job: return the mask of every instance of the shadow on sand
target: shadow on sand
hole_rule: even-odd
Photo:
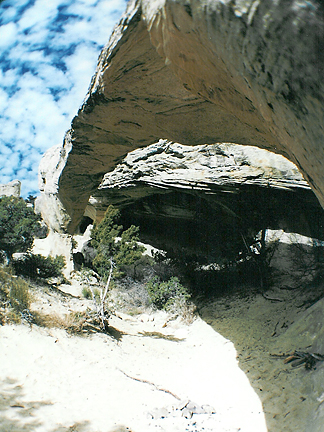
[[[23,387],[15,379],[7,378],[0,383],[0,432],[33,432],[41,428],[42,424],[35,416],[37,410],[43,406],[47,406],[53,404],[49,401],[25,401],[24,396]],[[81,423],[76,423],[68,427],[60,426],[48,432],[86,432],[90,423],[86,422]]]

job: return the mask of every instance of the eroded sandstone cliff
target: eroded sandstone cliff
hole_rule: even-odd
[[[46,207],[57,208],[55,221],[51,221],[52,228],[58,230],[67,229],[72,233],[79,224],[90,195],[96,191],[104,174],[112,169],[131,150],[151,144],[162,138],[189,145],[229,142],[259,146],[284,155],[297,164],[319,199],[324,205],[323,148],[323,104],[324,86],[322,81],[324,54],[322,49],[324,32],[323,5],[314,1],[237,0],[232,2],[181,0],[129,1],[128,8],[100,56],[97,69],[84,102],[73,122],[62,147],[55,150],[62,155],[64,162],[57,165],[54,185],[44,174],[40,185]]]

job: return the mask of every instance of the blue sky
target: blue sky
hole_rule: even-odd
[[[97,63],[97,59],[101,49],[108,41],[113,28],[126,8],[127,0],[4,0],[0,5],[0,185],[18,178],[22,183],[22,196],[39,194],[38,185],[38,167],[42,154],[49,148],[62,142],[65,133],[85,96]]]

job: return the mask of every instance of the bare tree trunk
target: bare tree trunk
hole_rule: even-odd
[[[266,262],[266,228],[261,229],[260,249],[258,254],[254,253],[247,243],[245,237],[241,232],[242,239],[247,251],[247,254],[252,258],[256,265],[259,273],[260,283],[260,290],[262,294],[268,287],[268,274]]]
[[[111,266],[109,274],[105,288],[103,292],[101,290],[100,303],[99,309],[98,313],[101,321],[101,325],[104,330],[106,330],[108,324],[107,319],[105,315],[104,305],[108,292],[112,276],[114,264],[111,258]]]

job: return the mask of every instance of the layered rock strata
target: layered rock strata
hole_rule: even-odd
[[[92,220],[100,220],[109,204],[117,206],[121,210],[124,227],[134,223],[140,226],[141,236],[144,241],[162,249],[186,256],[197,255],[204,262],[212,262],[225,256],[235,255],[244,248],[244,238],[247,242],[256,237],[260,230],[268,228],[277,229],[298,233],[317,238],[324,238],[324,213],[312,191],[294,164],[283,157],[255,147],[236,145],[223,143],[214,145],[186,146],[164,140],[145,148],[132,151],[111,173],[107,173],[98,189],[90,199],[82,225]]]
[[[111,172],[105,175],[98,189],[93,195],[98,209],[100,201],[103,210],[111,203],[121,208],[132,204],[135,200],[159,193],[163,194],[177,189],[185,191],[214,195],[228,193],[238,193],[248,187],[253,187],[261,192],[263,188],[275,190],[294,191],[296,196],[306,195],[315,204],[316,200],[310,192],[310,188],[295,165],[282,156],[255,147],[238,145],[227,143],[219,143],[211,145],[188,146],[163,140],[143,149],[139,149],[129,153],[121,163]]]
[[[64,155],[64,163],[57,167],[57,190],[51,190],[50,181],[43,177],[41,187],[48,207],[58,206],[58,218],[52,227],[58,230],[67,229],[72,233],[79,224],[90,195],[94,194],[105,173],[113,169],[129,151],[151,144],[162,138],[190,145],[230,142],[257,146],[285,155],[299,167],[320,201],[324,205],[324,181],[323,170],[324,152],[323,139],[324,109],[323,100],[324,92],[323,75],[324,53],[322,49],[324,36],[323,5],[314,1],[294,0],[283,1],[265,0],[206,1],[172,0],[130,0],[127,11],[113,33],[109,42],[100,55],[97,70],[85,99],[66,136],[63,147],[56,150]]]

